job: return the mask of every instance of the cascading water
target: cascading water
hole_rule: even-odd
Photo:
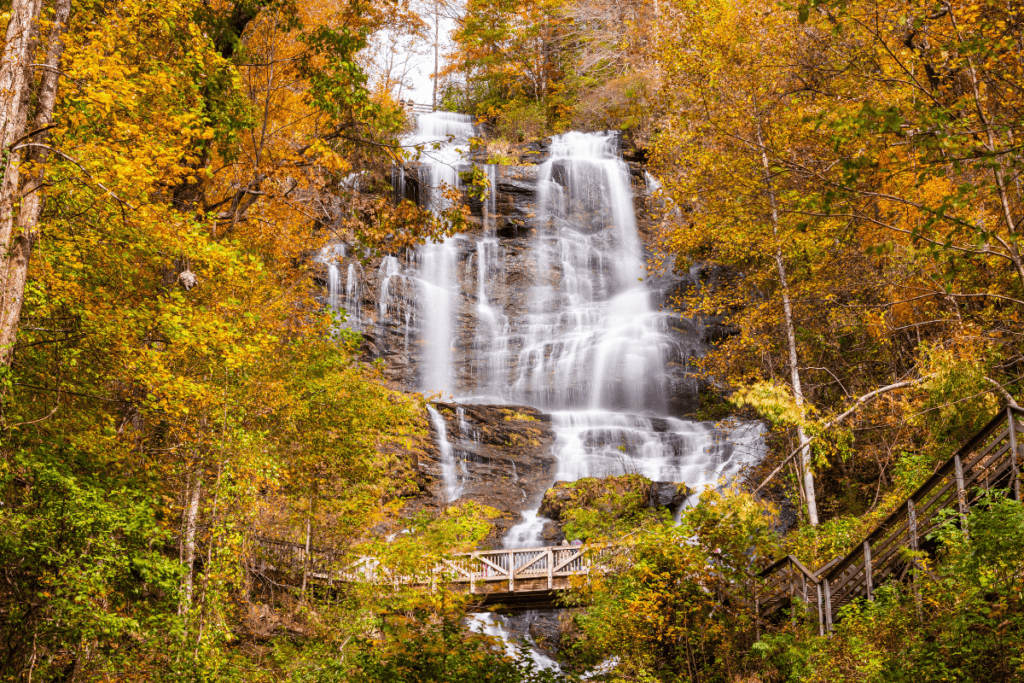
[[[432,405],[427,407],[436,434],[438,446],[441,454],[440,463],[445,484],[445,502],[450,502],[458,499],[462,493],[462,481],[453,448],[448,438],[446,422],[441,414]]]
[[[762,427],[747,423],[725,435],[712,424],[679,419],[671,414],[672,389],[666,366],[685,366],[700,350],[698,342],[671,333],[668,315],[654,306],[636,223],[629,169],[619,156],[614,133],[571,133],[552,138],[549,158],[537,171],[535,213],[528,257],[529,297],[498,295],[506,267],[503,244],[494,230],[498,168],[484,166],[492,188],[483,204],[483,228],[474,236],[457,236],[417,249],[412,274],[416,288],[415,317],[419,343],[418,386],[426,393],[442,392],[466,403],[527,404],[551,415],[558,480],[570,480],[636,472],[656,481],[684,482],[697,491],[735,474],[761,449]],[[406,143],[428,145],[419,165],[420,199],[437,214],[451,205],[442,188],[459,186],[457,171],[473,129],[470,117],[437,112],[419,116],[417,133]],[[463,494],[466,472],[457,459],[443,416],[431,406],[430,413],[439,445],[445,502],[451,502]],[[503,541],[507,548],[541,546],[545,519],[538,514],[539,500],[533,500]],[[381,321],[388,315],[388,282],[399,276],[397,258],[382,264]],[[457,411],[459,434],[463,441],[473,441],[462,410]],[[472,334],[460,336],[456,319],[472,317]],[[494,622],[482,625],[498,633]]]
[[[506,617],[490,613],[479,613],[471,616],[469,621],[470,628],[478,632],[504,641],[507,654],[514,656],[518,655],[516,639],[506,623]],[[528,652],[538,670],[551,669],[559,669],[558,663],[554,660],[540,652],[536,647],[529,647],[533,644],[528,636],[525,640],[528,645]]]
[[[537,172],[536,209],[529,253],[531,280],[525,310],[512,308],[493,291],[505,268],[502,245],[495,233],[497,167],[483,166],[492,189],[483,203],[483,229],[474,237],[456,236],[418,248],[412,274],[402,276],[398,259],[391,255],[382,261],[378,321],[403,322],[391,307],[390,285],[398,278],[412,277],[416,289],[415,318],[419,340],[418,387],[427,394],[439,392],[476,403],[516,403],[535,407],[551,414],[558,480],[636,472],[658,481],[684,482],[696,489],[734,474],[756,449],[760,431],[729,435],[732,445],[711,425],[671,417],[667,363],[683,366],[700,350],[669,331],[668,316],[653,305],[635,218],[629,170],[619,155],[614,133],[570,133],[552,138],[549,157]],[[453,205],[449,190],[460,187],[458,172],[474,129],[469,116],[441,112],[417,116],[417,130],[405,143],[423,147],[418,168],[421,199],[438,215]],[[505,542],[521,546],[539,542],[544,520],[532,510],[509,533]],[[473,317],[472,337],[459,349],[457,315]],[[460,490],[460,467],[442,467],[446,492]],[[405,336],[409,335],[410,311],[404,310]],[[462,301],[475,301],[475,305],[464,309]]]
[[[350,263],[348,267],[345,290],[345,308],[348,313],[350,325],[355,329],[361,328],[361,312],[359,303],[361,299],[360,283],[357,270],[355,263]]]
[[[420,292],[418,306],[421,323],[422,360],[420,366],[419,387],[425,393],[441,392],[449,395],[455,392],[454,377],[455,305],[459,298],[455,276],[458,260],[457,237],[451,237],[439,242],[430,242],[417,251]],[[405,144],[423,145],[419,170],[419,179],[427,207],[438,216],[455,203],[448,193],[461,187],[457,168],[463,161],[463,156],[473,132],[472,117],[445,112],[417,115],[417,131]]]
[[[760,438],[759,428],[732,435],[729,445],[711,425],[669,417],[666,362],[683,360],[687,350],[669,334],[666,315],[652,307],[633,208],[628,169],[618,156],[615,135],[571,133],[552,139],[550,159],[540,168],[538,184],[538,215],[531,255],[535,270],[529,310],[510,345],[520,347],[503,400],[539,407],[552,415],[559,481],[636,472],[656,481],[684,482],[698,490],[738,471]],[[523,512],[523,521],[507,532],[506,547],[540,546],[544,521],[534,509]]]
[[[328,273],[328,296],[327,303],[331,310],[335,311],[339,308],[341,288],[340,283],[340,272],[338,261],[345,258],[346,252],[344,244],[325,246],[314,259],[326,265]],[[349,303],[346,299],[346,308]]]

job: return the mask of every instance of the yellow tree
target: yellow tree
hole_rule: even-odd
[[[805,398],[802,384],[797,329],[799,324],[794,299],[809,292],[791,276],[794,262],[803,263],[810,248],[816,251],[825,234],[810,235],[797,229],[804,220],[791,209],[802,180],[775,162],[796,149],[805,155],[814,148],[801,117],[808,111],[798,95],[798,78],[786,65],[786,57],[799,47],[787,13],[769,11],[772,5],[754,1],[700,7],[686,2],[671,3],[662,30],[661,60],[666,79],[665,92],[674,102],[663,133],[656,142],[656,159],[675,205],[685,210],[681,224],[675,223],[665,244],[671,252],[693,253],[699,245],[707,245],[716,261],[746,269],[747,286],[769,298],[759,304],[746,301],[780,323],[794,413],[788,416],[797,433],[803,472],[803,493],[810,524],[818,524],[811,452],[805,428]],[[766,339],[751,336],[755,329],[747,328],[741,343],[765,347]],[[740,302],[724,302],[726,307]]]

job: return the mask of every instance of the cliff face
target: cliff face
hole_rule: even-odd
[[[540,498],[554,477],[555,460],[551,448],[554,439],[548,417],[530,407],[434,403],[445,424],[445,437],[450,445],[458,482],[458,487],[449,502],[442,475],[442,453],[436,438],[419,458],[419,467],[426,480],[425,493],[410,500],[403,511],[408,514],[426,509],[437,508],[460,499],[469,499],[483,503],[502,512],[501,516],[493,520],[495,531],[484,543],[484,547],[499,547],[503,535],[519,518],[521,511]]]
[[[487,205],[463,193],[475,228],[446,242],[446,266],[454,286],[444,291],[445,305],[452,318],[450,387],[460,397],[482,394],[483,403],[504,395],[515,374],[514,364],[537,276],[537,228],[539,165],[547,159],[547,146],[535,143],[519,150],[517,165],[487,167],[495,193]],[[458,404],[443,402],[433,403],[444,422],[444,436],[451,453],[443,454],[436,422],[433,427],[433,441],[416,450],[423,492],[409,500],[407,512],[445,506],[453,497],[476,500],[503,512],[488,543],[493,546],[524,510],[535,509],[558,472],[552,447],[557,439],[549,418],[531,407],[478,405],[465,398]],[[423,262],[424,254],[420,251],[364,260],[353,254],[338,254],[322,265],[324,285],[333,288],[327,299],[348,312],[347,325],[361,332],[363,359],[382,362],[385,379],[397,390],[416,391],[424,383],[420,372],[426,353],[423,331],[436,313],[424,300],[433,286],[424,275],[438,264]],[[693,374],[693,360],[702,354],[708,341],[724,334],[720,325],[668,313],[666,320],[665,389],[669,417],[685,417],[699,408],[698,383]],[[628,163],[638,235],[648,261],[653,261],[649,247],[659,230],[658,203],[651,193],[651,179],[638,162]],[[644,282],[654,306],[666,309],[670,300],[694,288],[708,286],[714,275],[695,269],[680,274],[669,270],[650,269]],[[422,178],[429,178],[414,163],[396,171],[396,194],[414,202],[423,200]],[[568,186],[573,168],[556,160],[550,176],[558,184]],[[542,532],[545,542],[558,543],[563,537],[560,525],[549,523]],[[586,441],[595,448],[621,436],[593,431]],[[486,292],[484,305],[499,318],[485,331],[480,293]],[[596,236],[609,227],[595,217],[593,225],[576,227]],[[495,334],[507,340],[505,356],[495,361]],[[661,418],[652,418],[654,431],[670,431]],[[632,441],[626,439],[621,449],[633,456]],[[493,376],[492,384],[482,389],[481,377]],[[460,483],[453,488],[452,473]],[[678,506],[679,500],[660,504]],[[469,170],[469,163],[456,169]]]

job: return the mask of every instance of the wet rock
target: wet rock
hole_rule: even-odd
[[[577,493],[571,486],[569,482],[558,481],[549,489],[545,493],[539,511],[540,515],[556,521],[561,521],[563,511],[568,509],[575,500]]]
[[[553,477],[556,462],[550,448],[554,438],[548,417],[531,408],[519,406],[434,403],[445,422],[447,438],[452,447],[461,477],[462,490],[459,500],[474,500],[501,511],[502,516],[492,521],[497,529],[481,547],[498,547],[502,536],[519,518],[522,511],[535,504]],[[443,507],[446,503],[440,464],[440,452],[435,444],[430,444],[420,458],[420,469],[428,479],[426,495],[418,497],[405,506],[406,515],[421,509]]]
[[[560,545],[566,538],[560,525],[554,522],[546,522],[543,527],[541,535],[546,546]]]
[[[599,479],[585,478],[572,482],[558,481],[545,492],[538,514],[557,522],[564,522],[568,511],[578,509],[596,510],[614,517],[624,516],[643,508],[665,508],[674,514],[692,492],[686,485],[669,482],[654,482],[636,473]]]
[[[667,508],[674,514],[685,501],[692,492],[685,484],[679,484],[671,482],[653,482],[650,491],[647,502],[649,507],[662,507]]]

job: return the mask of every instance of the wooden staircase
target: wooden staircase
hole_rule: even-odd
[[[925,538],[946,521],[949,509],[959,517],[959,527],[968,534],[966,515],[970,507],[977,504],[985,491],[1004,490],[1017,501],[1021,500],[1020,462],[1024,457],[1024,445],[1021,440],[1024,411],[1008,406],[950,458],[896,510],[847,555],[833,560],[815,571],[811,571],[792,556],[782,558],[759,574],[764,581],[756,600],[758,613],[765,618],[793,604],[798,597],[812,610],[816,610],[820,633],[830,630],[842,607],[859,598],[873,600],[875,588],[887,581],[914,582],[923,568],[914,556],[916,552],[929,550]]]

